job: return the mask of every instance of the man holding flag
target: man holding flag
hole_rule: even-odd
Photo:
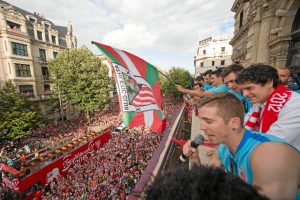
[[[162,103],[158,71],[154,66],[140,58],[130,53],[102,44],[95,42],[91,42],[94,44],[101,50],[110,61],[112,68],[114,69],[118,92],[121,103],[121,106],[123,118],[123,123],[130,128],[141,125],[147,125],[152,132],[160,133],[166,128],[166,121],[162,106]]]

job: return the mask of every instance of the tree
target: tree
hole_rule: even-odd
[[[18,92],[14,86],[11,81],[8,81],[2,89],[1,87],[0,94],[0,139],[7,139],[20,138],[26,135],[36,128],[43,124],[46,124],[47,120],[41,113],[38,109],[36,109],[28,98],[23,96]]]
[[[69,49],[62,52],[56,57],[56,59],[49,62],[50,75],[53,77],[53,82],[55,85],[54,92],[58,98],[59,93],[60,97],[70,102],[80,111],[84,111],[88,119],[90,118],[90,112],[95,109],[102,109],[109,103],[110,79],[108,76],[108,69],[103,63],[102,65],[100,58],[93,55],[86,47],[82,47],[78,49]]]
[[[193,79],[189,72],[183,68],[179,68],[173,67],[168,71],[169,72],[165,75],[176,84],[181,85],[186,88],[190,88]],[[182,93],[177,90],[173,83],[171,83],[168,79],[161,75],[160,76],[160,80],[162,92],[166,95],[171,95],[174,97],[178,97],[182,96]]]

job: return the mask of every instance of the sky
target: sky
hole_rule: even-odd
[[[5,0],[9,3],[32,13],[36,12],[53,22],[56,25],[67,26],[69,20],[73,27],[74,34],[77,38],[78,46],[84,45],[97,55],[102,53],[90,41],[96,41],[120,49],[125,50],[134,54],[155,65],[167,70],[172,67],[183,67],[190,71],[194,75],[194,60],[199,40],[212,36],[229,36],[233,35],[234,15],[231,10],[234,0],[125,0],[18,0]]]

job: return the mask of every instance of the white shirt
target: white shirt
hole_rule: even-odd
[[[275,136],[284,140],[288,143],[296,148],[300,151],[300,94],[294,92],[293,91],[289,100],[282,108],[279,112],[277,121],[276,121],[272,124],[267,132],[267,133]],[[245,118],[246,119],[250,117],[248,115],[252,113],[252,109],[256,106],[253,106],[251,110],[247,115]],[[265,104],[260,104],[264,109]],[[263,111],[264,110],[262,110],[261,115]]]

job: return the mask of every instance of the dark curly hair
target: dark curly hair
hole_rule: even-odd
[[[248,82],[262,85],[262,86],[266,84],[267,82],[272,81],[273,81],[273,87],[275,88],[278,86],[279,82],[279,78],[278,73],[276,69],[269,65],[261,64],[253,64],[241,71],[237,76],[236,83],[240,84]]]
[[[158,176],[151,185],[149,185],[145,192],[146,200],[242,200],[267,200],[268,198],[259,194],[256,188],[246,183],[238,177],[231,174],[227,174],[223,169],[214,167],[195,166],[190,170],[187,168],[177,168],[176,170],[168,172],[162,176]]]

